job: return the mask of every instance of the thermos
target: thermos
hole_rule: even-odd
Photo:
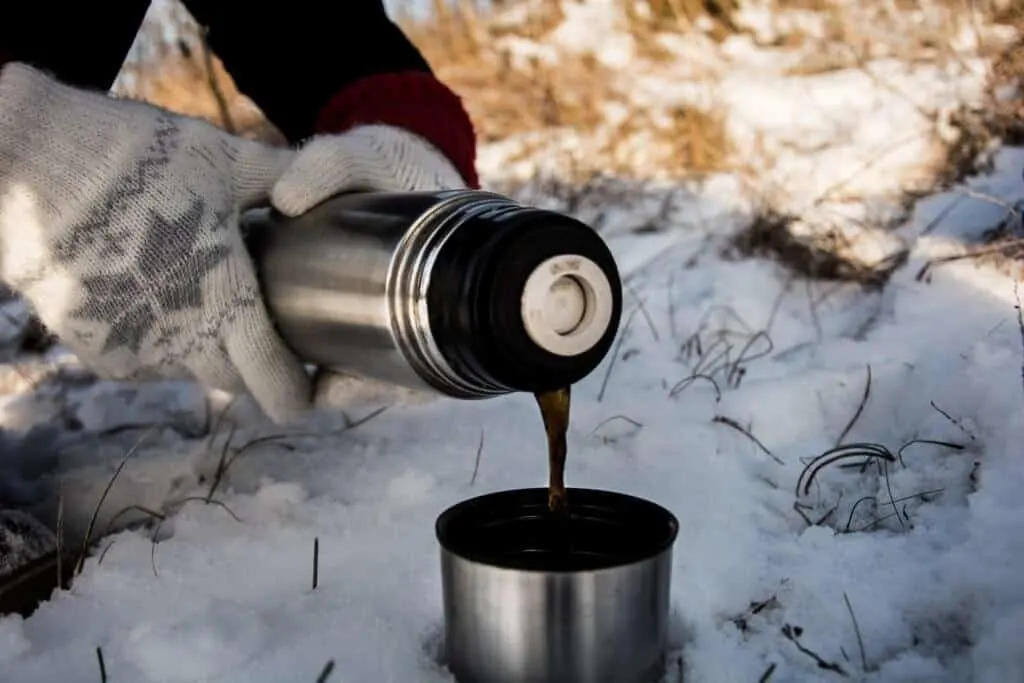
[[[299,217],[287,217],[272,209],[255,209],[243,216],[242,227],[257,269],[266,303],[283,339],[304,362],[351,374],[464,399],[477,399],[517,392],[541,392],[571,385],[591,373],[609,352],[620,321],[622,305],[621,281],[614,258],[602,238],[589,226],[565,214],[526,206],[498,194],[473,189],[430,192],[341,194],[328,199]]]

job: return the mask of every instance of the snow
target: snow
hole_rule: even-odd
[[[712,92],[668,65],[628,75],[634,101],[653,108],[710,96],[724,108],[745,167],[691,183],[612,181],[585,196],[575,212],[603,230],[627,279],[626,315],[615,352],[574,391],[567,477],[569,485],[619,490],[658,501],[683,523],[674,556],[670,682],[721,683],[756,681],[773,665],[772,683],[839,679],[785,638],[784,631],[854,679],[900,683],[1023,682],[1024,548],[1022,340],[1013,278],[993,265],[962,261],[936,265],[929,280],[914,277],[927,260],[960,251],[1006,217],[1008,205],[1024,197],[1024,149],[1000,149],[992,172],[920,201],[902,218],[895,207],[902,191],[921,187],[936,165],[935,128],[921,110],[942,112],[981,97],[987,62],[968,53],[951,68],[886,59],[859,68],[799,77],[789,72],[793,55],[736,38],[703,58],[723,75]],[[79,535],[125,450],[146,436],[106,498],[98,528],[128,504],[170,512],[153,545],[150,531],[126,530],[112,536],[102,560],[93,556],[71,590],[59,592],[29,618],[0,617],[0,680],[96,682],[98,646],[111,681],[311,681],[333,659],[332,681],[452,681],[437,659],[441,648],[441,589],[433,520],[444,508],[470,495],[546,483],[545,443],[537,408],[529,395],[465,403],[352,380],[331,387],[331,408],[288,430],[293,436],[249,446],[232,464],[209,506],[203,503],[228,438],[235,450],[258,436],[282,433],[257,417],[252,405],[184,383],[123,384],[88,381],[61,349],[0,366],[0,425],[31,437],[0,461],[0,494],[26,504],[52,524],[58,478],[63,483],[66,532]],[[851,255],[869,264],[900,248],[909,258],[880,292],[795,278],[773,261],[720,256],[727,241],[766,197],[804,217],[806,231],[825,223],[851,232]],[[910,445],[886,471],[824,468],[806,495],[795,490],[806,461],[834,446],[860,405],[870,366],[870,395],[844,442],[873,441],[895,452],[915,438],[958,445]],[[604,1],[576,4],[557,33],[561,50],[613,45],[609,60],[633,54]],[[544,151],[517,167],[508,161],[517,139],[482,149],[480,166],[487,184],[501,185],[556,166]],[[741,383],[711,364],[715,343],[731,345],[732,362],[749,342]],[[515,190],[525,201],[557,208],[565,203],[539,183]],[[12,338],[25,313],[12,301],[0,337]],[[319,542],[319,587],[311,589],[313,539]],[[29,382],[59,367],[63,381]],[[748,429],[770,454],[720,418]],[[715,379],[679,383],[698,369]]]

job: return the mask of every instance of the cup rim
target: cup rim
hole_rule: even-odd
[[[519,566],[494,560],[479,549],[478,543],[473,543],[473,532],[484,533],[483,525],[487,519],[512,521],[531,514],[535,517],[541,508],[546,511],[548,487],[534,487],[493,491],[457,502],[441,512],[435,520],[435,537],[442,550],[464,561],[492,568],[528,573],[548,574],[555,573],[577,574],[618,568],[647,561],[671,549],[678,538],[679,524],[677,517],[665,507],[651,500],[613,490],[584,488],[567,488],[567,496],[570,501],[570,516],[575,505],[577,510],[601,511],[625,522],[657,524],[658,528],[652,535],[651,541],[620,555],[613,560],[596,563],[589,567],[567,569]],[[474,529],[473,522],[479,525]]]

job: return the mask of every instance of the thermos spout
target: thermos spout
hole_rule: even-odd
[[[612,254],[598,234],[586,224],[560,213],[528,207],[500,195],[472,189],[435,192],[345,194],[333,197],[297,218],[288,218],[271,209],[252,210],[243,217],[243,230],[255,262],[267,307],[285,341],[303,361],[347,373],[461,398],[482,398],[518,391],[541,392],[572,385],[593,371],[609,351],[622,314],[621,282]]]

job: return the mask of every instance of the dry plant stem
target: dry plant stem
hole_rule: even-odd
[[[795,274],[790,273],[787,277],[779,293],[774,301],[764,326],[764,330],[766,334],[770,333],[778,313],[786,296],[792,288],[796,278]]]
[[[847,674],[840,664],[833,662],[829,662],[816,653],[804,646],[798,639],[803,629],[798,629],[786,623],[782,628],[781,632],[785,638],[794,644],[795,647],[802,653],[813,659],[819,668],[824,670],[831,671],[847,678]]]
[[[963,426],[962,421],[952,417],[949,413],[938,406],[934,401],[930,401],[930,406],[956,427],[966,436],[972,441],[976,441],[977,437],[969,430]],[[1022,335],[1022,345],[1024,345],[1024,335]]]
[[[866,377],[864,391],[860,402],[853,416],[841,432],[835,442],[834,446],[839,447],[860,418],[870,396],[872,377],[872,373],[870,364],[866,364]]]
[[[222,501],[216,500],[208,500],[202,496],[190,496],[180,500],[174,505],[179,511],[187,502],[202,502],[205,504],[213,504],[227,512],[237,523],[242,521],[236,513]],[[150,542],[150,552],[151,568],[154,576],[159,577],[155,559],[155,555],[157,544],[157,538],[163,523],[171,513],[170,511],[167,515],[157,515],[158,522],[154,527]]]
[[[333,671],[335,666],[334,660],[329,660],[324,666],[316,679],[316,683],[326,683]]]
[[[227,100],[217,80],[213,62],[213,54],[208,41],[208,29],[200,26],[199,35],[203,52],[204,68],[209,88],[217,103],[223,128],[232,135],[237,134],[237,129],[231,116]]]
[[[100,675],[100,679],[101,683],[107,683],[108,680],[106,668],[102,651],[101,647],[97,646],[95,650],[99,668]]]
[[[896,459],[903,465],[903,453],[911,446],[921,444],[938,446],[954,450],[961,451],[965,448],[963,445],[952,442],[928,439],[913,439],[903,444],[896,453]]]
[[[158,524],[163,522],[167,518],[163,514],[141,506],[131,505],[118,512],[114,517],[116,518],[126,513],[134,510],[145,513],[152,519],[158,520]],[[97,559],[97,565],[101,565],[107,554],[116,542],[112,540],[104,546]],[[107,528],[112,527],[113,519]],[[156,575],[155,565],[154,567],[154,575]],[[108,534],[105,531],[104,537]],[[151,553],[151,561],[153,560]]]
[[[857,170],[828,187],[806,206],[806,210],[797,213],[803,214],[808,210],[818,207],[825,202],[835,193],[845,187],[865,173],[871,170],[888,156],[899,150],[904,146],[916,141],[926,134],[919,132],[900,140],[887,147],[877,155],[860,166]]]
[[[768,683],[777,667],[776,663],[771,663],[762,674],[758,679],[758,683]]]
[[[316,590],[318,586],[319,568],[319,538],[315,536],[313,546],[313,554],[312,577],[312,590]]]
[[[918,499],[926,500],[928,496],[936,495],[944,493],[945,489],[932,489],[897,498],[892,501],[883,502],[884,505],[892,505],[895,509],[895,504],[911,500]],[[844,529],[844,533],[850,533],[855,512],[862,502],[872,502],[877,504],[878,500],[875,496],[864,496],[856,501],[850,510],[847,522]]]
[[[470,482],[470,486],[474,486],[478,475],[482,452],[483,451],[485,434],[482,429],[479,441],[476,451],[473,470]]]
[[[824,335],[816,305],[812,287],[812,279],[805,279],[805,293],[808,304],[808,309],[815,332],[817,342],[820,343],[823,339]]]
[[[847,594],[844,591],[843,597],[851,619],[855,633],[860,655],[862,667],[862,671],[866,673],[869,669],[867,661],[866,652],[858,622]]]
[[[676,320],[676,301],[674,295],[674,290],[676,271],[673,270],[669,276],[666,288],[666,293],[670,335],[673,340],[678,340],[678,328]]]
[[[637,305],[641,313],[645,319],[652,334],[652,336],[655,342],[660,342],[660,335],[645,304],[646,300],[640,297],[630,285],[626,284],[625,286],[627,290],[633,297],[637,301]]]
[[[210,429],[207,444],[207,449],[211,448],[222,423],[238,399],[238,395],[232,397],[225,407],[218,413],[216,420]]]
[[[864,442],[843,445],[829,450],[814,458],[802,471],[798,479],[796,487],[796,496],[800,497],[808,495],[810,487],[818,473],[827,466],[841,460],[849,458],[865,458],[864,462],[870,462],[874,459],[892,462],[896,461],[896,457],[883,445]],[[861,466],[860,461],[856,466]]]
[[[598,403],[603,400],[612,371],[633,321],[640,308],[638,306],[632,310],[620,332],[619,337],[612,350],[604,377],[603,378],[597,397]]]
[[[756,445],[767,455],[778,464],[783,465],[784,461],[775,455],[758,439],[747,429],[731,418],[719,414],[712,418],[712,422],[725,425],[739,432],[744,435]]]
[[[930,259],[920,269],[915,276],[915,281],[921,281],[935,266],[997,253],[1006,249],[1013,248],[1024,247],[1024,239],[1019,238],[1015,238],[988,245],[980,248],[970,249],[964,253]]]
[[[642,428],[643,424],[636,420],[624,415],[614,415],[603,420],[599,423],[588,433],[588,437],[594,436],[600,428],[616,420],[624,421],[638,429]]]
[[[692,384],[699,379],[709,382],[715,390],[715,402],[719,403],[722,397],[722,393],[718,384],[711,376],[704,374],[693,374],[681,380],[671,388],[669,394],[670,398],[674,398],[680,393]]]
[[[287,439],[312,438],[343,434],[367,423],[387,410],[391,405],[385,405],[356,420],[349,422],[341,429],[326,433],[316,432],[305,432],[274,434],[257,437],[240,446],[229,458],[228,452],[234,433],[234,426],[224,445],[217,468],[207,495],[208,503],[222,482],[224,476],[238,458],[250,449],[258,445],[280,441]],[[288,443],[281,446],[290,450],[295,450]]]
[[[1018,283],[1014,281],[1014,292],[1016,303],[1017,321],[1021,339],[1022,349],[1024,351],[1024,310],[1019,293]],[[1024,387],[1024,360],[1022,360],[1021,374],[1022,382],[1022,387]]]
[[[227,461],[227,453],[236,430],[236,426],[232,425],[229,433],[224,442],[218,462],[208,493],[207,498],[211,499],[220,484],[229,464]]]
[[[57,585],[59,587],[63,586],[63,563],[62,563],[64,548],[64,503],[63,480],[60,480],[58,484],[57,510],[56,531],[56,563]]]
[[[163,513],[140,505],[131,504],[118,511],[108,522],[103,534],[101,534],[101,538],[108,536],[114,528],[114,524],[123,516],[133,511],[142,513],[152,519],[163,520],[167,516]]]
[[[88,549],[92,541],[92,536],[99,513],[102,506],[113,485],[130,458],[138,450],[149,435],[156,429],[151,427],[126,453],[116,468],[114,473],[108,482],[98,502],[94,509],[87,527],[86,533],[83,542],[81,555],[76,570],[76,575],[83,571]]]
[[[762,358],[770,354],[774,349],[774,344],[771,338],[765,329],[757,332],[748,339],[728,372],[727,381],[732,388],[738,388],[741,379],[744,371],[741,364]],[[767,343],[767,347],[764,351],[751,355],[747,355],[750,349],[758,339],[764,339]]]
[[[955,210],[966,197],[961,194],[952,201],[921,230],[919,237],[930,235],[945,219],[950,214]]]

